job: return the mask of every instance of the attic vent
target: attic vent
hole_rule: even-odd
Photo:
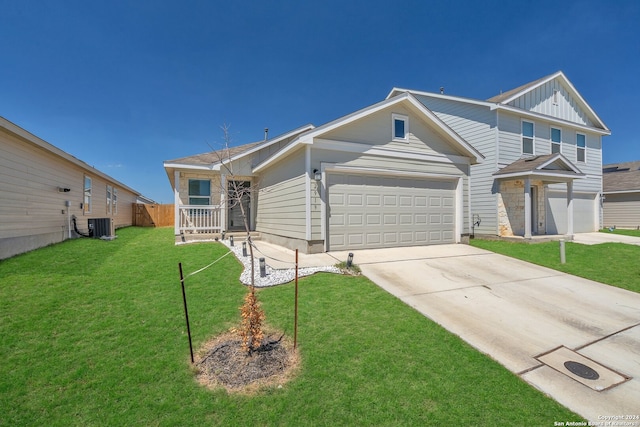
[[[111,240],[115,238],[115,233],[113,227],[113,223],[111,218],[91,218],[93,219],[88,219],[89,237]]]

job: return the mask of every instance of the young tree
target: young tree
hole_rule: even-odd
[[[229,131],[229,126],[225,124],[221,127],[223,131],[223,139],[224,148],[216,152],[221,165],[221,171],[225,172],[227,179],[221,182],[221,194],[226,195],[226,209],[239,208],[250,253],[251,269],[251,280],[249,290],[240,309],[242,319],[239,334],[242,340],[242,349],[249,354],[260,347],[264,336],[262,326],[266,316],[259,303],[255,289],[255,261],[250,231],[249,216],[244,202],[253,192],[257,191],[257,182],[247,186],[244,181],[239,180],[231,160],[231,137]]]

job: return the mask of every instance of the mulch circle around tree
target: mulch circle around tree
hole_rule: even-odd
[[[293,344],[280,333],[270,333],[264,338],[260,347],[249,354],[241,349],[241,340],[236,332],[227,332],[208,341],[197,354],[195,359],[196,377],[199,383],[213,389],[223,387],[230,393],[252,394],[263,388],[274,387],[280,387],[293,377],[299,364],[299,359],[297,353],[293,348]]]

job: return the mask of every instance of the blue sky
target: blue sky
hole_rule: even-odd
[[[221,125],[229,124],[234,146],[262,139],[267,126],[271,137],[308,123],[319,125],[384,99],[393,87],[437,92],[442,85],[447,94],[483,99],[561,70],[613,132],[604,139],[604,163],[640,159],[640,137],[635,127],[640,118],[640,3],[636,0],[587,1],[347,1],[168,1],[61,1],[3,0],[0,5],[0,115],[157,201],[172,204],[172,194],[162,161],[205,152],[222,145]]]

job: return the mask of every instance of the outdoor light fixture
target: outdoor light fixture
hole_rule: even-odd
[[[316,169],[313,170],[314,175],[314,179],[317,181],[321,181],[322,179],[322,173]]]
[[[234,240],[233,236],[230,236],[229,241],[230,239],[230,246],[233,247],[234,245]]]
[[[242,244],[242,251],[243,257],[246,257],[247,255],[247,246],[246,241],[243,241]]]
[[[348,256],[346,264],[347,268],[351,268],[351,267],[353,263],[353,259],[354,255],[353,253],[349,253]]]
[[[260,277],[265,277],[266,275],[266,265],[265,258],[261,257],[263,258],[259,258]]]

